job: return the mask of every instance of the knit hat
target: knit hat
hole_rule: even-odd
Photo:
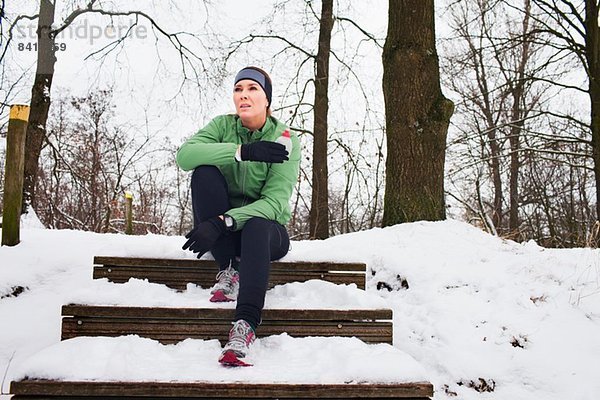
[[[272,87],[270,79],[264,72],[255,67],[246,67],[239,71],[236,75],[234,85],[238,83],[240,80],[249,79],[259,84],[265,93],[268,101],[269,105],[271,104],[272,91]]]

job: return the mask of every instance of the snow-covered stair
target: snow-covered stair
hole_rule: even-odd
[[[183,308],[71,305],[67,305],[62,307],[62,332],[61,336],[63,340],[83,336],[106,336],[113,337],[125,334],[134,334],[159,341],[166,344],[175,343],[189,338],[206,340],[217,339],[223,343],[227,341],[227,334],[234,316],[234,309],[220,308]],[[388,309],[340,310],[314,309],[264,309],[262,317],[262,322],[257,332],[257,337],[264,337],[286,333],[294,337],[318,336],[323,337],[355,337],[367,343],[393,343],[392,311]]]
[[[146,279],[150,282],[164,284],[175,289],[184,290],[190,282],[205,288],[213,286],[217,269],[216,263],[212,260],[183,259],[142,258],[96,256],[94,260],[94,279],[105,278],[114,283],[123,283],[128,281],[132,278],[139,279]],[[313,279],[317,279],[339,284],[356,284],[360,289],[365,289],[365,281],[366,265],[362,263],[299,262],[272,262],[270,273],[270,287],[291,282],[302,282]]]
[[[296,399],[303,398],[345,399],[354,398],[380,398],[419,400],[429,398],[432,394],[431,384],[425,382],[415,383],[352,383],[330,384],[294,384],[284,383],[276,384],[189,382],[184,383],[172,382],[72,382],[39,380],[13,383],[11,390],[15,395],[13,400],[38,398],[51,399],[72,399],[85,397],[106,399],[115,398],[183,398],[209,399],[218,398],[238,399],[255,398],[292,398]]]
[[[142,271],[125,285],[101,284],[120,288],[105,298],[109,303],[104,305],[72,304],[63,306],[62,341],[41,351],[22,364],[10,388],[15,399],[152,398],[372,398],[429,399],[434,392],[421,365],[411,357],[392,345],[393,332],[392,311],[381,306],[384,300],[364,291],[365,264],[297,263],[290,269],[300,282],[277,286],[269,292],[262,323],[257,332],[259,338],[246,359],[254,367],[231,369],[222,367],[217,360],[234,311],[231,304],[198,307],[187,304],[166,307],[143,296],[139,305],[119,304],[120,292],[147,286],[150,291],[159,283],[187,289],[181,301],[188,302],[187,296],[202,297],[209,291],[189,284],[190,270],[202,264],[214,279],[214,266],[191,260],[134,259],[95,257],[96,268],[112,269],[121,265],[124,271]],[[324,276],[338,274],[356,275],[345,285],[334,284]],[[185,270],[175,280],[161,281],[170,268]],[[324,299],[297,305],[306,291]],[[162,271],[158,275],[146,274],[151,269]],[[330,306],[316,309],[315,304]]]

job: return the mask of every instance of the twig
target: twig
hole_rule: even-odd
[[[16,352],[16,349],[12,354],[8,361],[8,363],[2,379],[2,381],[0,385],[0,394],[4,395],[8,395],[11,393],[5,392],[4,391],[4,386],[5,380],[13,358]]]

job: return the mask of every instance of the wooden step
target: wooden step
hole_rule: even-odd
[[[47,380],[24,380],[11,383],[10,392],[15,395],[12,400],[27,399],[47,399],[108,398],[112,399],[139,398],[167,399],[178,398],[193,398],[197,399],[216,398],[240,399],[245,398],[284,398],[288,399],[313,398],[343,399],[356,398],[374,398],[426,400],[433,395],[433,386],[427,382],[386,384],[365,383],[353,384],[279,384],[227,383],[212,383],[196,382],[192,383],[130,382],[100,382],[96,381],[84,382],[55,381]]]
[[[113,257],[95,256],[94,265],[93,279],[107,278],[110,282],[121,283],[127,282],[131,278],[146,279],[150,282],[164,284],[175,289],[184,290],[189,282],[205,288],[213,287],[218,268],[215,262],[211,260]],[[361,289],[365,289],[365,281],[366,265],[362,263],[299,262],[271,262],[270,287],[291,282],[302,282],[313,279],[319,279],[338,284],[355,284]]]
[[[231,308],[170,308],[115,306],[65,305],[62,309],[62,340],[80,336],[108,336],[112,337],[133,334],[157,340],[165,344],[178,342],[188,338],[203,339],[217,339],[225,344],[235,311]],[[356,337],[368,343],[385,343],[392,344],[393,333],[392,310],[388,309],[347,310],[299,309],[264,309],[262,323],[257,330],[257,337],[277,335],[285,332],[294,337],[327,336]]]

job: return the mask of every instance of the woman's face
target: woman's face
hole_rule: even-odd
[[[256,81],[245,79],[235,83],[233,94],[233,98],[237,114],[244,120],[251,120],[257,118],[266,117],[266,112],[268,104],[267,98],[265,93],[261,86]]]

